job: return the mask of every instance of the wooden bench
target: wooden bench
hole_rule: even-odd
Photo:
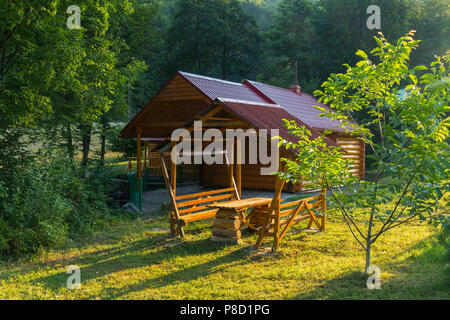
[[[214,190],[178,196],[175,197],[176,206],[178,213],[178,218],[174,209],[171,213],[171,228],[176,235],[178,230],[173,230],[176,226],[181,227],[185,226],[190,222],[206,219],[214,217],[218,209],[209,207],[211,205],[236,199],[235,188],[226,188],[224,189]]]

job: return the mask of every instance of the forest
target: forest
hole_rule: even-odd
[[[0,4],[0,256],[4,259],[29,258],[55,248],[67,247],[112,225],[135,220],[140,214],[123,210],[110,196],[116,187],[110,181],[122,173],[123,168],[115,165],[136,154],[136,140],[118,138],[119,132],[178,70],[238,82],[248,79],[287,88],[294,82],[294,63],[298,63],[298,81],[302,91],[318,97],[318,90],[323,90],[323,100],[334,102],[326,89],[338,91],[347,87],[330,87],[330,74],[346,73],[347,66],[357,64],[364,55],[356,52],[368,52],[379,44],[376,39],[381,34],[392,43],[415,29],[414,39],[421,41],[407,60],[410,69],[433,65],[436,58],[445,56],[450,48],[450,3],[446,0],[379,0],[375,3],[381,8],[381,29],[369,29],[366,25],[369,15],[365,10],[374,1],[364,0],[87,0],[77,2],[64,0],[2,0]],[[68,28],[68,22],[73,12],[67,9],[74,4],[80,7],[80,28]],[[368,122],[371,118],[364,110],[355,108],[351,114],[356,121]],[[374,150],[367,148],[368,164],[373,163]],[[442,239],[448,246],[448,230]]]

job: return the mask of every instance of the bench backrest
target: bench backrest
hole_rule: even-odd
[[[180,220],[190,221],[194,221],[209,218],[214,216],[218,209],[207,206],[215,203],[234,200],[236,199],[235,188],[226,188],[224,189],[214,190],[185,195],[176,196],[175,200],[177,207]]]

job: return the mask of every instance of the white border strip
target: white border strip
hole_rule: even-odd
[[[257,102],[242,100],[235,99],[223,98],[218,97],[217,99],[222,102],[237,103],[252,105],[263,106],[267,107],[280,108],[284,109],[283,108],[282,106],[278,104],[274,104]]]

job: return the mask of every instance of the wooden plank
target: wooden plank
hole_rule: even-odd
[[[235,189],[231,188],[226,188],[224,189],[214,190],[203,192],[193,194],[183,195],[175,197],[176,200],[180,200],[184,199],[195,198],[208,195],[220,193],[232,192]]]
[[[243,242],[242,239],[231,238],[214,235],[212,235],[211,238],[212,241],[223,242],[229,242],[235,244],[239,244],[240,246]]]
[[[209,208],[210,207],[204,206],[193,206],[193,207],[185,209],[179,210],[180,215],[182,214],[189,213],[202,210]]]
[[[214,209],[202,212],[185,215],[181,217],[181,220],[188,222],[191,222],[206,219],[210,218],[215,217],[216,214],[218,210],[217,209]]]
[[[241,231],[239,230],[230,230],[213,227],[211,232],[213,233],[211,234],[218,236],[222,236],[230,238],[239,239],[241,238]]]
[[[280,209],[282,209],[291,206],[299,204],[301,202],[311,202],[315,200],[319,200],[320,199],[320,195],[316,196],[315,196],[302,199],[293,201],[291,202],[283,203],[280,205]]]
[[[238,230],[241,226],[241,221],[238,219],[222,219],[217,217],[214,219],[213,226],[214,227],[225,229],[236,230]]]
[[[186,202],[177,203],[177,207],[179,208],[197,204],[212,202],[227,199],[232,197],[232,195],[230,194],[226,194],[224,195],[220,195],[211,197],[207,197],[194,200],[184,201]]]
[[[231,209],[219,209],[217,213],[216,214],[216,218],[231,219],[239,219],[239,217],[235,210]]]
[[[219,208],[229,209],[233,209],[237,210],[258,206],[262,206],[270,204],[271,200],[270,198],[247,198],[249,199],[234,200],[210,205],[208,206]]]

